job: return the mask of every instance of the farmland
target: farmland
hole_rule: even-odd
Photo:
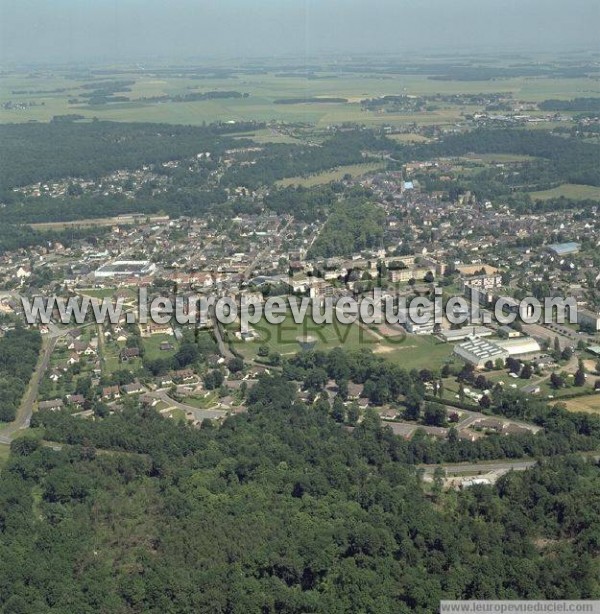
[[[473,106],[444,103],[420,112],[397,111],[382,113],[362,109],[361,100],[389,95],[441,95],[502,93],[533,102],[538,102],[550,98],[563,99],[599,91],[598,85],[585,78],[531,78],[519,77],[479,81],[433,80],[426,75],[372,73],[331,73],[324,67],[322,72],[310,76],[281,74],[275,69],[255,74],[208,75],[199,80],[182,73],[157,71],[154,75],[128,68],[116,69],[114,73],[105,73],[101,79],[86,74],[76,77],[67,73],[41,71],[31,75],[7,73],[0,78],[0,122],[48,121],[55,116],[76,114],[88,119],[96,118],[104,120],[158,122],[200,125],[205,122],[250,120],[313,124],[319,127],[349,122],[375,127],[383,125],[402,126],[412,123],[419,125],[451,125],[459,121],[463,115],[478,110]],[[105,104],[87,104],[84,86],[108,79],[130,82],[123,100]],[[243,92],[247,97],[217,98],[187,100],[190,93],[232,91]],[[265,134],[259,136],[263,142],[285,142],[288,137]],[[319,97],[346,99],[348,102],[303,102],[299,101]],[[274,104],[277,99],[299,99],[294,104]]]

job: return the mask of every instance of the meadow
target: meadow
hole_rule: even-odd
[[[574,184],[564,184],[549,190],[534,192],[530,192],[530,195],[533,200],[545,200],[563,197],[575,200],[585,200],[587,199],[600,200],[600,187]]]
[[[600,393],[592,395],[584,396],[564,401],[566,406],[569,411],[578,412],[583,412],[600,414]]]
[[[550,98],[568,98],[598,94],[600,90],[596,82],[585,78],[511,78],[481,81],[449,81],[431,80],[425,75],[351,73],[319,74],[317,79],[304,76],[279,76],[276,70],[255,74],[241,73],[230,78],[208,77],[200,80],[172,73],[161,76],[115,69],[115,73],[105,73],[101,80],[135,80],[130,91],[122,93],[131,101],[96,105],[70,104],[69,100],[81,100],[82,85],[94,81],[93,76],[85,75],[74,77],[54,72],[38,72],[31,74],[6,73],[0,77],[0,122],[48,121],[55,115],[78,114],[88,119],[96,118],[105,120],[159,122],[199,125],[205,122],[251,120],[311,124],[321,127],[348,122],[371,126],[390,125],[400,127],[413,123],[421,125],[451,125],[461,120],[462,114],[475,112],[476,107],[442,104],[431,110],[417,113],[365,111],[360,104],[361,99],[389,95],[474,94],[511,93],[516,99],[537,102]],[[185,95],[194,92],[222,91],[233,90],[249,94],[246,98],[229,98],[179,102],[154,102],[141,100],[148,97]],[[274,104],[275,99],[343,97],[348,103],[318,103]],[[32,103],[36,105],[23,108],[5,108],[4,103],[11,101],[14,107],[22,103]],[[262,135],[267,140],[274,135]]]

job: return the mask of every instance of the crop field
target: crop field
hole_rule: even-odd
[[[530,195],[533,200],[545,200],[563,197],[576,200],[584,200],[589,199],[596,200],[600,200],[600,187],[574,184],[564,184],[555,188],[543,191],[531,192]]]
[[[436,105],[434,109],[417,113],[367,111],[360,106],[360,100],[387,95],[409,95],[510,93],[517,99],[535,102],[550,98],[567,98],[600,94],[598,83],[586,78],[511,78],[482,81],[445,81],[429,79],[426,75],[401,75],[345,73],[329,74],[325,71],[316,78],[301,76],[279,76],[276,70],[258,74],[241,74],[226,78],[216,76],[196,79],[174,74],[159,77],[140,72],[120,72],[116,70],[97,79],[92,75],[73,76],[41,72],[30,74],[5,73],[0,78],[0,122],[48,121],[56,115],[78,114],[86,118],[121,121],[163,122],[198,125],[204,122],[253,120],[307,123],[323,127],[344,122],[353,122],[369,126],[390,125],[402,127],[409,123],[424,125],[457,123],[464,113],[472,113],[477,107],[446,104]],[[81,96],[88,91],[81,87],[96,80],[99,84],[104,80],[132,80],[131,90],[122,93],[131,100],[90,105]],[[184,96],[191,93],[230,90],[247,93],[248,97],[211,99],[191,101],[152,101],[147,98],[162,96]],[[276,104],[276,99],[302,99],[325,98],[344,98],[348,102],[298,102],[291,104]],[[274,134],[259,135],[264,142],[270,142]],[[281,134],[276,140],[283,143],[288,138]]]
[[[566,406],[569,411],[578,412],[596,413],[600,414],[600,393],[597,394],[579,397],[580,398],[570,399],[565,401]]]

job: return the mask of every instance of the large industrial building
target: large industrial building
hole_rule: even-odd
[[[562,243],[552,244],[547,247],[548,251],[555,255],[559,257],[564,256],[576,254],[580,251],[581,245],[580,243],[572,242]]]
[[[468,340],[454,348],[454,353],[468,363],[477,368],[483,368],[488,361],[495,363],[498,359],[505,360],[509,357],[522,358],[532,358],[541,352],[540,344],[534,339],[530,337],[522,337],[513,339],[488,341],[476,336],[471,336]]]
[[[465,342],[459,345],[454,348],[454,353],[468,363],[472,365],[476,368],[482,368],[490,361],[493,363],[499,359],[505,361],[509,356],[509,352],[505,349],[493,343],[478,337],[471,337]]]
[[[156,265],[149,261],[143,261],[125,260],[119,261],[117,260],[103,265],[96,270],[94,274],[96,278],[115,278],[140,277],[153,274],[156,269]]]

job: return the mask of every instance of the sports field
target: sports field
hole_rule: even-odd
[[[239,324],[226,327],[229,333],[229,338],[236,350],[249,359],[255,359],[260,346],[265,345],[272,351],[278,352],[283,356],[291,356],[301,350],[298,338],[312,337],[316,341],[314,349],[327,351],[335,347],[342,347],[348,350],[367,348],[379,356],[407,369],[427,367],[433,369],[441,368],[445,363],[451,361],[453,345],[442,342],[432,336],[400,335],[395,338],[382,336],[376,332],[371,331],[367,326],[361,326],[357,323],[349,325],[341,324],[334,319],[332,324],[317,324],[308,316],[302,324],[295,323],[289,314],[281,325],[272,324],[264,320],[252,327],[261,335],[258,340],[247,342],[237,340],[234,336],[234,331],[239,329]]]

